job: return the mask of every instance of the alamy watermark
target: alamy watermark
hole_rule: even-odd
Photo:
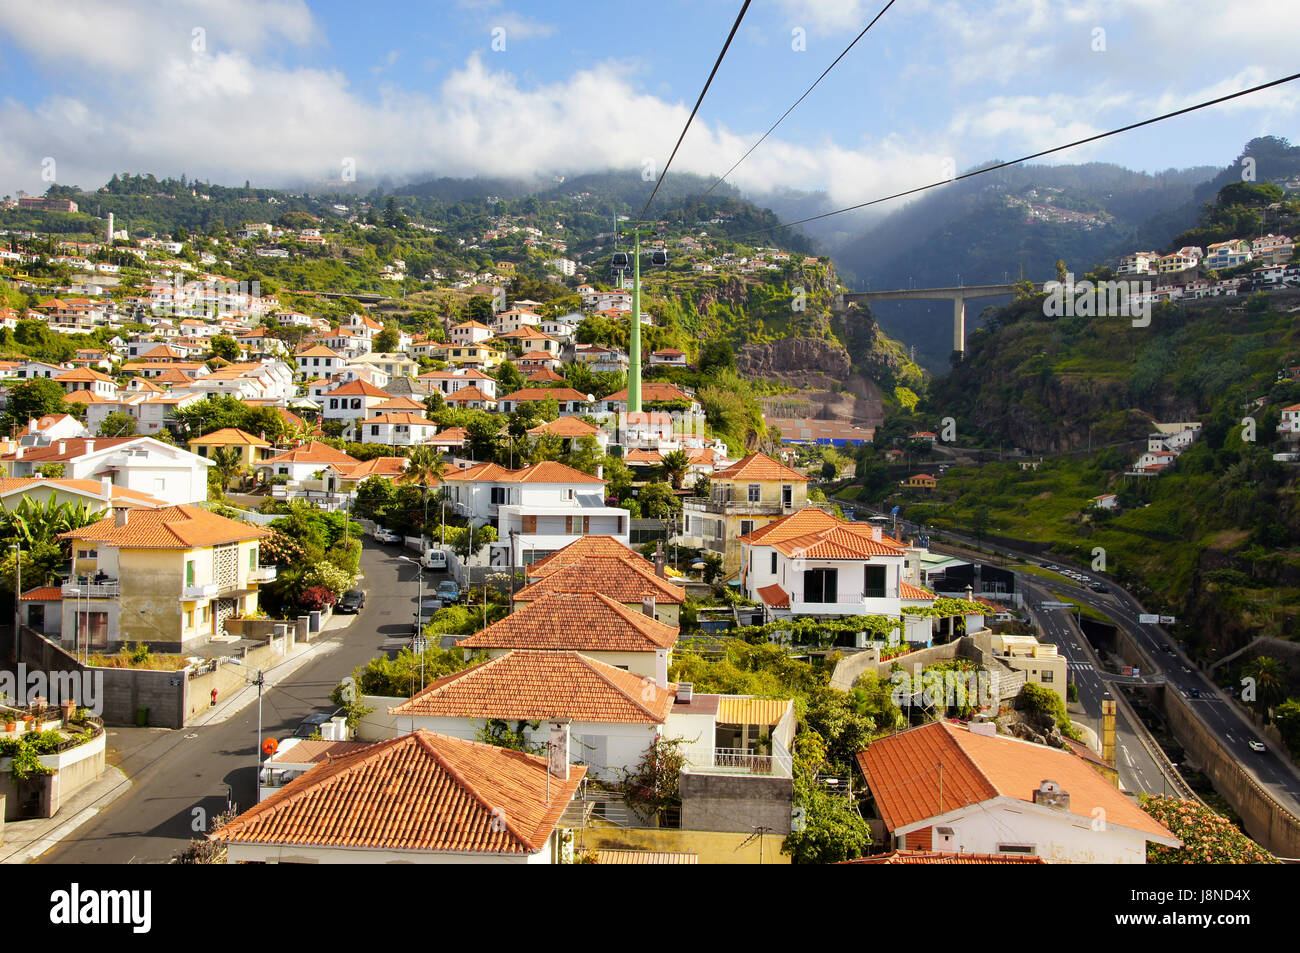
[[[890,679],[892,685],[891,700],[898,708],[921,707],[926,709],[974,707],[980,709],[994,707],[991,673],[986,669],[958,670],[934,670],[924,671],[916,664],[912,675],[900,670],[892,672]]]
[[[25,663],[19,662],[15,672],[0,671],[0,704],[21,708],[37,704],[39,699],[52,706],[71,701],[96,716],[103,714],[104,676],[102,671],[50,672],[29,670]]]
[[[1093,281],[1086,279],[1075,283],[1073,274],[1066,272],[1065,282],[1055,281],[1046,282],[1043,287],[1046,296],[1043,303],[1043,314],[1048,317],[1064,317],[1087,316],[1132,318],[1132,327],[1147,327],[1150,323],[1154,291],[1150,281],[1120,280]]]

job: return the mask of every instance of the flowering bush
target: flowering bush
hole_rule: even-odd
[[[1140,795],[1141,807],[1183,842],[1183,848],[1172,848],[1149,843],[1147,850],[1147,862],[1155,864],[1237,864],[1278,863],[1277,859],[1245,835],[1227,818],[1196,802],[1163,795]]]
[[[336,597],[340,595],[349,588],[352,582],[352,575],[342,568],[330,562],[322,562],[314,565],[304,574],[303,580],[306,587],[321,587],[327,589]]]
[[[324,586],[310,586],[303,591],[299,597],[299,606],[305,611],[321,611],[333,605],[337,600],[337,595]]]

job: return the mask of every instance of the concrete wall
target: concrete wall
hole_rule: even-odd
[[[683,772],[680,777],[683,828],[700,831],[739,832],[752,833],[755,827],[764,827],[781,836],[789,833],[793,803],[792,779],[745,775]]]
[[[253,674],[249,669],[267,669],[283,660],[297,647],[296,634],[300,625],[289,626],[283,623],[276,623],[277,633],[263,646],[245,651],[241,659],[242,665],[227,664],[218,666],[213,670],[187,679],[188,684],[185,700],[185,723],[189,723],[195,716],[212,706],[212,689],[217,688],[219,702],[222,697],[242,689]]]
[[[784,836],[766,835],[761,838],[753,837],[753,832],[740,833],[658,828],[623,829],[619,828],[588,828],[579,835],[583,846],[588,849],[615,849],[684,852],[696,852],[699,864],[791,864],[791,857],[780,852]]]
[[[37,817],[52,817],[60,810],[62,800],[72,795],[101,776],[105,766],[106,734],[101,728],[96,737],[87,743],[53,755],[41,756],[39,760],[45,766],[54,770],[53,774],[34,777],[24,785],[25,791],[30,792],[33,786],[39,788],[39,807]],[[0,821],[20,819],[21,800],[18,789],[9,772],[10,758],[0,759]]]
[[[1155,698],[1174,736],[1241,818],[1250,836],[1275,855],[1283,857],[1300,857],[1300,820],[1270,796],[1196,716],[1188,702],[1176,688],[1167,686],[1148,690],[1160,697]],[[1145,670],[1158,670],[1153,661],[1137,646],[1129,633],[1121,629],[1116,634],[1118,652],[1126,663],[1140,666]]]

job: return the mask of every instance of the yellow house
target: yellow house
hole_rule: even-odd
[[[1067,701],[1068,662],[1066,658],[1058,653],[1057,646],[1049,643],[1040,643],[1033,635],[1015,635],[994,633],[992,637],[992,650],[999,660],[1016,670],[1024,672],[1027,681],[1055,691],[1063,701]]]
[[[903,482],[903,486],[909,488],[934,489],[937,485],[937,479],[929,474],[920,473],[912,476]]]
[[[240,466],[252,467],[267,458],[273,446],[267,441],[236,428],[224,428],[194,439],[187,443],[191,452],[203,457],[211,457],[216,448],[235,447],[240,453]]]
[[[183,651],[201,646],[224,631],[224,620],[254,612],[258,606],[258,585],[275,579],[276,569],[259,565],[259,543],[270,531],[241,521],[224,518],[192,504],[152,509],[115,508],[113,515],[91,525],[63,534],[73,545],[72,575],[62,587],[62,639],[66,648],[111,649],[127,642],[147,643],[160,651]]]
[[[435,360],[440,360],[453,365],[468,365],[485,368],[497,366],[505,359],[501,352],[481,344],[451,344],[434,349],[430,356]]]
[[[688,499],[684,501],[683,543],[705,549],[723,556],[724,573],[729,574],[739,569],[741,558],[740,538],[767,524],[806,507],[808,477],[762,453],[753,453],[731,466],[716,472],[710,477],[710,496],[708,500]]]

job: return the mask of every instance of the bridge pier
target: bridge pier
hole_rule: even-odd
[[[953,349],[964,357],[965,310],[965,297],[959,295],[954,298],[954,342]]]

